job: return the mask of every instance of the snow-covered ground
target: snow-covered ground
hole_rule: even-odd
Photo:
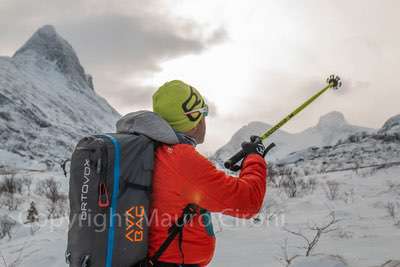
[[[3,201],[9,198],[4,193],[0,195],[0,220],[6,217],[17,223],[11,232],[12,237],[10,241],[7,235],[0,241],[0,266],[65,266],[63,252],[66,246],[68,223],[68,216],[63,216],[58,219],[48,219],[48,209],[50,205],[49,201],[42,195],[38,194],[37,190],[41,181],[52,177],[59,185],[60,193],[65,195],[68,190],[68,181],[63,175],[61,171],[54,171],[50,172],[41,170],[37,166],[32,168],[34,170],[21,170],[13,177],[16,179],[27,177],[31,179],[32,183],[29,188],[24,184],[22,190],[22,194],[15,193],[14,198],[18,204],[17,210],[10,211]],[[32,201],[35,202],[39,215],[39,222],[32,224],[25,224],[27,216],[27,211]],[[0,176],[0,182],[4,181],[4,177],[10,177],[10,175],[5,175],[3,169]],[[67,208],[68,203],[64,202],[64,207]]]
[[[376,171],[370,169],[362,170],[357,174],[351,171],[301,178],[306,179],[313,178],[317,181],[315,190],[306,190],[297,197],[289,198],[282,189],[270,186],[260,222],[246,221],[236,221],[228,217],[214,216],[220,222],[215,224],[217,235],[217,248],[215,258],[210,266],[286,266],[278,260],[283,256],[283,249],[286,239],[288,256],[299,255],[290,266],[299,267],[341,267],[345,266],[358,267],[367,267],[380,266],[387,261],[400,258],[400,227],[395,226],[395,221],[400,219],[400,167],[393,167]],[[33,184],[31,194],[25,193],[18,197],[23,199],[20,210],[26,210],[32,200],[38,203],[38,209],[41,216],[40,227],[32,236],[30,226],[23,224],[27,212],[10,212],[0,207],[0,215],[7,214],[19,223],[13,230],[11,241],[6,237],[0,241],[0,266],[10,266],[14,262],[19,266],[65,266],[64,255],[66,245],[68,218],[64,217],[54,220],[47,220],[47,203],[44,198],[35,194]],[[300,248],[305,242],[299,237],[289,233],[285,229],[302,232],[309,237],[314,236],[307,228],[315,224],[320,226],[328,222],[330,212],[335,212],[336,218],[339,222],[333,227],[338,229],[323,235],[312,254],[316,256],[306,258],[301,256],[305,254],[305,249]],[[54,175],[61,184],[62,191],[67,192],[67,179],[59,172],[52,173],[29,173],[37,181]],[[339,193],[336,200],[329,200],[326,196],[326,183],[329,179],[339,182]],[[395,220],[389,216],[387,203],[393,203],[397,212]],[[264,220],[266,213],[270,220]]]
[[[316,177],[318,184],[315,191],[304,196],[289,199],[278,189],[269,187],[266,204],[271,203],[271,214],[280,213],[277,222],[274,216],[269,225],[259,226],[234,228],[226,227],[218,235],[216,256],[211,266],[284,266],[278,259],[282,257],[282,247],[287,239],[289,257],[297,254],[304,255],[305,249],[297,248],[304,245],[304,240],[284,230],[285,228],[295,231],[300,230],[308,236],[312,236],[312,231],[307,231],[308,225],[322,224],[327,221],[330,212],[334,211],[339,222],[336,224],[337,230],[322,236],[313,254],[336,255],[342,258],[348,264],[343,266],[359,267],[380,266],[386,261],[400,258],[400,227],[394,225],[394,220],[390,217],[386,206],[390,203],[397,205],[397,220],[400,220],[400,168],[392,168],[372,173],[368,169],[358,175],[353,172],[347,172],[337,173],[333,175]],[[324,188],[326,180],[334,180],[340,183],[338,199],[333,201],[327,199]],[[340,260],[336,261],[338,265],[329,265],[330,257],[324,257],[324,264],[312,258],[308,259],[309,265],[296,265],[294,260],[293,266],[317,266],[321,267],[340,266]],[[314,261],[319,262],[321,265],[312,265]],[[306,260],[299,258],[299,262]]]

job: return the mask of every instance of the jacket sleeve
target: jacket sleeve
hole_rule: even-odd
[[[219,212],[236,217],[245,218],[250,218],[259,212],[262,205],[266,190],[266,162],[261,156],[254,154],[247,157],[244,162],[239,177],[235,177],[227,175],[222,171],[218,170],[210,161],[200,154],[192,146],[185,146],[178,157],[179,175],[183,176],[183,183],[181,188],[183,197],[190,203],[194,203],[212,212]]]

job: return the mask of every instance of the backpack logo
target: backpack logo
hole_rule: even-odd
[[[86,221],[88,218],[88,210],[87,206],[88,202],[87,203],[88,196],[89,186],[91,171],[90,164],[90,160],[85,158],[84,167],[83,177],[82,181],[83,181],[81,188],[81,206],[80,208],[81,214],[80,216],[82,221]]]
[[[143,241],[144,235],[144,231],[143,226],[145,215],[145,209],[143,205],[138,205],[140,206],[133,206],[129,209],[126,212],[126,222],[127,224],[125,238],[126,236],[126,239],[133,243]]]

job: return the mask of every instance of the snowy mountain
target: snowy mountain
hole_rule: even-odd
[[[13,165],[28,161],[38,161],[51,166],[53,162],[68,158],[75,143],[82,136],[94,133],[112,131],[116,121],[120,116],[104,99],[95,93],[91,76],[85,72],[72,46],[55,31],[54,27],[48,25],[41,28],[11,57],[0,57],[0,165]]]
[[[347,122],[343,114],[337,111],[333,111],[321,117],[317,126],[307,129],[296,136],[297,140],[304,143],[305,139],[311,143],[306,142],[305,146],[326,146],[335,144],[339,140],[357,132],[373,132],[374,130],[369,128],[357,126],[352,125]]]
[[[394,133],[400,133],[400,114],[395,116],[394,116],[387,121],[380,130],[381,133],[385,133],[389,134]]]
[[[299,133],[289,133],[282,130],[279,130],[275,133],[266,141],[268,143],[273,142],[278,146],[270,152],[270,158],[275,159],[283,158],[292,152],[304,149],[313,146],[326,146],[335,144],[339,140],[357,132],[374,132],[373,129],[352,125],[347,122],[342,113],[335,111],[327,114],[321,117],[318,124],[314,127],[309,128]],[[252,122],[237,131],[228,143],[219,149],[212,158],[221,163],[240,149],[240,145],[243,141],[248,140],[251,135],[259,135],[273,126],[262,122]]]
[[[339,140],[336,144],[327,146],[319,147],[315,146],[295,152],[282,159],[277,161],[278,165],[294,167],[307,173],[326,172],[348,169],[358,169],[368,167],[381,167],[385,165],[400,164],[400,114],[389,119],[382,128],[375,132],[360,132],[349,135],[345,138]]]

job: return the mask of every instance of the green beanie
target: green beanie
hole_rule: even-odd
[[[206,104],[203,97],[201,95],[195,88],[179,80],[173,80],[162,85],[153,95],[153,111],[159,115],[170,124],[172,128],[179,132],[185,132],[189,131],[197,126],[203,116],[201,113],[195,113],[192,115],[185,115],[187,112],[204,107]]]

